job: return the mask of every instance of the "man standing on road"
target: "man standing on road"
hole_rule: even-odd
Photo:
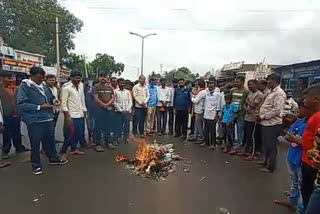
[[[177,90],[178,84],[178,79],[176,78],[175,77],[172,81],[172,86],[168,89],[170,89],[170,102],[167,109],[168,111],[169,118],[168,122],[169,130],[169,135],[173,135],[174,127],[174,119],[175,121],[174,115],[174,107],[173,109],[174,101],[174,95],[176,88]]]
[[[49,73],[46,77],[46,85],[48,88],[52,93],[56,100],[57,99],[59,98],[58,93],[58,89],[56,87],[56,79],[54,75],[50,74]],[[59,107],[55,107],[56,108],[53,108],[54,117],[55,127],[56,125],[60,111],[60,108]]]
[[[53,107],[60,106],[60,101],[56,99],[48,88],[44,87],[43,83],[42,83],[45,78],[45,71],[39,67],[33,67],[30,71],[31,78],[23,81],[19,87],[17,93],[17,104],[19,112],[22,116],[22,120],[26,123],[30,140],[31,148],[31,154],[32,170],[35,175],[39,175],[43,173],[40,158],[40,144],[41,142],[51,165],[63,165],[69,162],[68,161],[59,159],[55,146],[54,135]]]
[[[277,157],[278,149],[278,142],[277,137],[281,134],[282,126],[282,113],[284,104],[286,99],[286,95],[284,91],[280,87],[280,76],[276,74],[272,74],[267,77],[268,86],[271,90],[270,94],[266,97],[262,106],[261,106],[259,115],[256,120],[256,121],[262,125],[262,132],[263,140],[262,144],[264,148],[264,161],[261,161],[258,163],[264,167],[259,170],[262,172],[271,173],[275,170],[276,166]]]
[[[147,113],[147,106],[150,96],[148,88],[145,84],[146,80],[145,75],[144,77],[143,75],[139,77],[139,83],[134,86],[133,89],[133,95],[135,102],[135,118],[136,122],[134,123],[133,130],[133,134],[137,136],[137,128],[139,128],[139,131],[140,137],[144,138],[144,129],[145,121]]]
[[[22,145],[21,130],[21,119],[17,112],[16,99],[16,90],[12,87],[14,82],[14,77],[12,73],[3,71],[1,73],[2,80],[2,84],[0,88],[0,97],[2,102],[3,110],[3,122],[4,126],[3,135],[3,159],[9,158],[8,155],[11,149],[11,144],[13,144],[17,153],[25,152],[26,148]]]
[[[71,146],[71,150],[70,155],[84,155],[84,152],[77,149],[77,144],[81,142],[84,138],[85,124],[85,119],[87,111],[85,104],[84,89],[80,84],[82,75],[77,71],[73,71],[70,76],[71,78],[71,83],[64,87],[62,93],[62,110],[64,114],[66,122],[67,122],[68,130],[66,135],[67,139],[66,138],[62,147],[61,154],[63,154],[63,159],[66,159],[66,155],[68,147]]]
[[[236,87],[231,89],[232,101],[238,105],[238,109],[239,109],[236,121],[237,129],[236,127],[237,133],[237,146],[230,153],[230,154],[234,154],[236,153],[240,155],[242,155],[242,154],[241,150],[244,145],[244,115],[245,117],[244,105],[247,95],[249,91],[244,87],[245,77],[243,76],[237,76],[235,80]]]
[[[179,79],[179,86],[180,87],[175,90],[174,99],[174,109],[176,113],[176,126],[175,137],[180,137],[184,139],[184,141],[187,137],[188,114],[188,112],[191,106],[191,97],[190,92],[191,94],[191,88],[186,88],[184,79]]]
[[[258,90],[262,92],[265,98],[270,92],[270,90],[267,86],[267,81],[264,79],[260,80],[259,80],[257,87],[258,87]]]
[[[3,161],[2,155],[3,141],[3,128],[4,130],[3,123],[3,108],[1,103],[1,99],[0,102],[0,168],[4,168],[9,166],[10,164],[9,162]]]
[[[215,149],[216,147],[216,122],[218,121],[220,110],[221,112],[221,97],[219,93],[215,92],[215,83],[213,82],[209,82],[208,85],[208,91],[205,91],[206,93],[204,105],[204,130],[205,142],[201,144],[201,146],[205,146],[206,145],[211,149]]]
[[[151,78],[150,77],[148,88],[150,96],[148,103],[147,118],[147,135],[153,134],[154,132],[154,124],[156,113],[156,109],[158,100],[156,83],[155,79]]]
[[[256,119],[259,114],[259,112],[260,108],[264,101],[264,95],[258,90],[256,86],[257,84],[257,80],[253,79],[252,79],[248,81],[248,87],[250,91],[246,99],[244,107],[245,111],[245,136],[246,134],[245,143],[245,156],[246,156],[245,160],[251,161],[252,160],[256,157],[257,152],[261,153],[261,142],[257,137],[257,126]]]
[[[106,72],[101,72],[99,75],[99,83],[94,86],[93,89],[94,96],[95,102],[101,107],[98,109],[97,120],[97,128],[104,134],[105,138],[105,142],[108,148],[111,149],[115,149],[116,143],[111,141],[110,137],[111,129],[115,121],[114,102],[114,92],[112,88],[108,83],[108,76]],[[96,151],[100,152],[104,151],[100,144],[100,139],[96,139],[97,148],[96,146]]]
[[[166,80],[163,78],[161,78],[160,81],[160,85],[157,90],[158,95],[157,114],[157,131],[159,136],[166,134],[167,114],[167,107],[170,102],[170,90],[166,85]]]
[[[130,114],[132,110],[132,105],[133,105],[132,101],[132,97],[130,91],[124,88],[125,84],[125,80],[123,78],[119,78],[118,81],[118,86],[119,86],[114,92],[115,99],[114,104],[119,120],[118,118],[117,134],[117,138],[120,139],[123,131],[124,135],[123,140],[124,143],[128,143],[129,130],[130,120]]]
[[[199,144],[203,143],[204,133],[203,135],[204,121],[203,117],[204,109],[204,105],[207,94],[207,92],[205,89],[205,81],[201,79],[197,80],[199,90],[197,90],[196,94],[193,94],[191,99],[194,105],[195,121],[195,140],[198,140],[197,144]],[[211,85],[212,86],[213,82]]]

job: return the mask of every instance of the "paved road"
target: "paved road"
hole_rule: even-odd
[[[281,152],[278,170],[273,174],[262,174],[257,171],[258,167],[255,163],[247,163],[240,158],[223,154],[220,150],[212,151],[190,143],[186,145],[181,141],[167,136],[158,138],[158,142],[173,143],[181,154],[192,161],[191,172],[185,174],[181,166],[163,182],[159,182],[130,175],[128,170],[124,169],[124,165],[115,162],[116,154],[134,155],[136,150],[136,144],[122,145],[116,150],[98,154],[88,149],[85,157],[72,157],[71,163],[66,166],[60,167],[48,166],[45,160],[44,176],[33,176],[29,164],[21,163],[22,156],[12,156],[13,166],[0,171],[0,214],[16,214],[20,213],[35,214],[175,214],[219,214],[219,208],[227,208],[231,214],[286,214],[288,211],[273,204],[273,200],[279,197],[288,184],[288,178],[284,163],[285,149]],[[40,198],[38,202],[33,202],[33,198]],[[206,160],[206,165],[199,160]],[[204,175],[207,179],[200,181]]]

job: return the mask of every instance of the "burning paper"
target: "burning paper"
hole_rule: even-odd
[[[152,178],[156,180],[164,180],[171,172],[175,171],[178,161],[185,159],[178,154],[174,151],[173,144],[168,144],[162,145],[155,143],[149,145],[145,139],[135,139],[135,141],[139,143],[137,154],[135,158],[131,160],[125,156],[120,155],[116,157],[116,162],[124,162],[127,164],[126,168],[132,170],[133,174],[148,178]]]

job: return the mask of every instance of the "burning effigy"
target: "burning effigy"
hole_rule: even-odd
[[[139,143],[137,152],[136,157],[132,159],[122,155],[116,156],[116,162],[123,162],[127,164],[125,168],[132,170],[132,174],[138,175],[142,177],[155,179],[156,180],[165,180],[170,173],[174,172],[177,166],[178,161],[185,160],[177,153],[175,151],[173,144],[157,144],[156,142],[148,143],[146,139],[135,139],[133,140]]]

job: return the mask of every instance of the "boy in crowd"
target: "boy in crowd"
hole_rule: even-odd
[[[203,134],[204,122],[204,117],[203,119],[205,108],[205,100],[207,95],[207,91],[205,89],[205,81],[201,79],[200,78],[197,82],[198,88],[199,88],[196,93],[193,93],[191,100],[194,105],[195,123],[195,134],[194,139],[199,141],[196,143],[200,144],[203,143],[204,133]]]
[[[233,145],[234,135],[234,126],[235,120],[237,116],[238,110],[238,106],[236,103],[232,102],[232,95],[230,94],[225,94],[224,98],[225,100],[225,104],[222,109],[222,114],[223,112],[222,118],[222,122],[221,120],[222,125],[224,142],[225,145],[224,150],[225,153],[229,152]]]
[[[204,116],[203,114],[204,122],[204,131],[205,141],[201,146],[205,145],[209,146],[209,149],[215,149],[216,147],[216,123],[219,117],[219,115],[221,108],[221,98],[220,94],[215,92],[215,85],[213,82],[209,82],[208,87],[208,91],[203,90],[206,94],[204,104]],[[200,82],[202,85],[201,81]]]
[[[0,96],[3,108],[2,107],[3,113],[3,122],[4,126],[3,135],[3,154],[2,158],[5,159],[9,158],[9,154],[11,149],[12,143],[17,153],[25,152],[26,150],[25,146],[22,144],[21,129],[20,124],[21,126],[21,118],[17,112],[16,97],[16,90],[12,87],[14,82],[14,77],[12,72],[7,72],[3,71],[1,72],[2,84],[0,90]]]
[[[257,127],[256,118],[259,114],[259,112],[260,108],[263,103],[264,99],[264,95],[257,88],[257,80],[253,79],[248,81],[248,87],[250,91],[248,95],[247,96],[244,107],[245,111],[245,133],[246,137],[245,142],[246,142],[245,147],[245,156],[248,156],[244,159],[249,161],[254,159],[256,154],[256,152],[261,152],[261,142],[257,137]]]
[[[244,118],[245,114],[244,105],[247,95],[249,92],[244,85],[245,81],[245,77],[243,76],[237,76],[235,80],[235,88],[232,88],[230,92],[232,96],[232,101],[236,104],[238,105],[238,112],[236,120],[237,128],[236,127],[237,133],[237,145],[230,153],[230,154],[234,154],[236,153],[240,155],[242,155],[242,148],[244,145]]]
[[[157,131],[159,136],[166,134],[167,114],[167,107],[170,102],[170,97],[171,93],[170,89],[166,86],[166,80],[163,78],[161,78],[160,81],[160,85],[157,89],[158,102],[157,107]]]
[[[85,123],[85,118],[87,113],[86,104],[85,106],[84,88],[80,85],[82,74],[78,71],[73,71],[70,76],[71,78],[71,84],[66,85],[63,89],[62,94],[62,110],[65,116],[66,121],[68,126],[66,137],[68,138],[65,140],[61,150],[61,154],[63,154],[63,159],[66,159],[66,155],[69,145],[71,148],[70,155],[84,155],[83,151],[78,150],[77,146],[78,142],[80,143],[84,139]]]
[[[148,88],[150,96],[150,97],[148,101],[147,120],[147,135],[154,134],[154,125],[156,113],[156,109],[158,100],[157,89],[156,84],[156,80],[152,78],[150,78]]]
[[[137,135],[137,130],[139,127],[139,133],[141,138],[145,138],[144,131],[145,121],[147,114],[147,106],[150,96],[150,94],[148,88],[145,83],[146,83],[146,79],[143,75],[139,77],[139,81],[138,82],[133,88],[133,95],[135,103],[134,114],[134,118],[133,127],[133,131],[132,131],[134,135]]]
[[[45,78],[45,71],[39,67],[34,67],[30,69],[30,79],[23,80],[17,92],[17,104],[19,112],[27,126],[31,147],[31,159],[33,174],[38,175],[43,174],[40,153],[40,144],[41,142],[51,165],[63,165],[69,162],[66,160],[62,160],[58,157],[55,145],[54,137],[54,124],[53,107],[60,105],[60,101],[56,99],[48,88],[44,87],[43,82]]]
[[[117,142],[112,142],[110,138],[111,130],[112,125],[115,119],[114,104],[113,106],[114,100],[114,93],[113,89],[109,83],[109,78],[107,73],[102,71],[99,75],[99,83],[95,85],[93,89],[94,97],[95,101],[100,107],[97,112],[98,112],[97,117],[97,129],[104,134],[106,146],[110,149],[115,149],[116,143]],[[99,152],[103,152],[104,151],[102,147],[101,146],[100,139],[96,139],[96,143],[97,145],[95,149],[95,150]]]
[[[320,84],[316,84],[308,88],[304,91],[304,104],[308,111],[311,116],[308,121],[302,139],[302,146],[303,150],[302,161],[302,180],[301,193],[302,195],[304,208],[307,208],[306,214],[311,214],[320,213],[319,208],[319,185],[320,181],[318,172],[318,179],[317,177],[317,173],[320,168],[319,163],[319,146],[315,147],[314,142],[319,142],[319,136],[316,135],[319,134],[320,122]],[[314,183],[316,188],[314,190]],[[316,178],[318,180],[315,182]]]
[[[118,81],[118,87],[114,92],[115,99],[114,104],[119,120],[118,119],[117,134],[117,138],[120,139],[122,134],[123,132],[124,134],[123,141],[124,143],[128,143],[129,130],[130,114],[132,110],[132,99],[130,91],[124,88],[125,84],[125,80],[123,78],[119,78]]]
[[[179,79],[179,86],[180,87],[175,90],[174,99],[174,109],[176,113],[176,124],[175,137],[180,137],[186,140],[187,136],[188,116],[188,112],[191,106],[191,100],[190,96],[191,88],[187,88],[185,85],[185,80],[183,79]]]
[[[301,162],[302,154],[302,137],[307,123],[308,117],[308,113],[307,108],[304,106],[303,99],[298,102],[299,107],[298,114],[299,121],[298,119],[291,127],[289,131],[285,136],[285,141],[289,143],[290,146],[287,157],[287,162],[288,170],[290,177],[290,184],[291,182],[290,192],[287,200],[275,200],[275,203],[290,208],[295,208],[298,214],[302,214],[304,210],[303,208],[303,204],[301,192],[301,188],[302,176],[301,168],[302,160]]]

